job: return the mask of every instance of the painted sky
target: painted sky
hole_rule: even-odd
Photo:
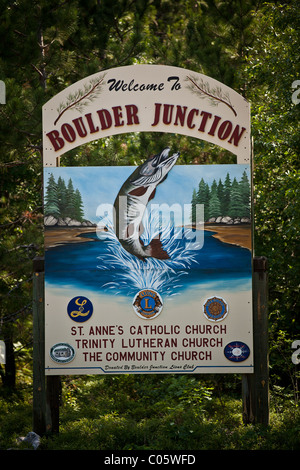
[[[97,209],[100,213],[99,206],[105,204],[113,204],[116,196],[123,183],[130,175],[134,171],[135,167],[107,166],[109,167],[66,167],[44,168],[44,187],[46,188],[49,176],[52,172],[57,182],[60,175],[64,180],[67,185],[70,178],[72,179],[74,188],[79,190],[83,201],[85,218],[93,222],[98,222]],[[157,187],[156,195],[152,202],[158,204],[166,203],[170,206],[174,204],[190,204],[194,187],[196,190],[202,177],[207,184],[211,185],[214,179],[218,182],[220,178],[223,182],[228,172],[232,181],[235,178],[239,181],[245,170],[250,180],[250,172],[249,165],[241,164],[243,165],[234,164],[228,165],[224,164],[222,165],[177,165],[173,167],[165,181]]]

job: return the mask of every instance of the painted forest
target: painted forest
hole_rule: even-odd
[[[32,431],[33,355],[33,259],[44,256],[43,220],[48,206],[43,207],[44,184],[42,158],[42,106],[55,95],[80,79],[109,68],[137,64],[163,64],[187,68],[214,78],[242,94],[251,104],[253,151],[253,218],[255,255],[268,259],[268,341],[270,417],[267,427],[254,422],[243,423],[242,385],[240,375],[141,375],[61,377],[59,434],[40,436],[36,454],[45,450],[150,451],[256,450],[293,451],[300,449],[299,375],[300,315],[300,252],[299,239],[300,219],[299,150],[300,72],[299,68],[300,14],[298,1],[222,0],[0,0],[1,21],[0,26],[0,137],[1,141],[0,246],[1,261],[0,294],[0,450],[34,448],[30,442],[19,439]],[[60,166],[138,165],[149,155],[170,144],[166,134],[136,133],[100,139],[66,153],[61,158]],[[177,164],[235,164],[235,156],[206,142],[175,134],[171,140],[182,152]],[[221,206],[228,202],[224,195],[227,184],[225,179],[210,188],[209,217],[229,211],[234,212],[233,200],[248,214],[248,201],[243,201],[241,182],[231,182],[231,191],[237,193],[227,210]],[[208,191],[205,182],[200,182],[193,195],[194,200]],[[68,190],[68,182],[59,181],[60,188]]]
[[[243,218],[248,224],[250,221],[251,204],[250,197],[250,183],[246,172],[244,172],[240,181],[235,178],[231,181],[229,173],[227,173],[224,182],[220,178],[218,182],[215,179],[210,187],[202,178],[197,189],[194,187],[191,203],[191,218],[193,223],[195,221],[196,209],[197,204],[204,204],[204,222],[221,217],[229,217],[232,219],[238,219],[241,221]]]
[[[84,221],[84,216],[83,205],[81,193],[78,189],[74,189],[72,180],[70,177],[67,186],[63,178],[59,177],[57,183],[52,173],[51,172],[46,187],[44,210],[44,216],[53,216],[54,218],[61,219],[68,217],[77,221]]]

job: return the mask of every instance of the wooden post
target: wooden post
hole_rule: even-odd
[[[61,383],[60,376],[47,376],[47,396],[46,400],[47,404],[47,412],[46,416],[47,422],[46,426],[47,430],[47,433],[59,433],[59,410],[61,394]]]
[[[44,259],[39,257],[38,257],[33,260],[33,431],[41,436],[44,435],[46,428],[46,396],[45,373],[45,342],[44,335],[45,325],[44,302]]]
[[[45,377],[45,315],[44,292],[44,258],[38,257],[33,260],[33,431],[42,436],[47,433],[59,433],[59,410],[61,391],[61,382],[59,376],[51,376]]]
[[[254,257],[253,262],[253,335],[254,347],[254,374],[244,374],[242,378],[243,394],[243,420],[246,425],[250,423],[268,425],[269,423],[269,371],[268,348],[268,298],[267,259],[264,257]]]

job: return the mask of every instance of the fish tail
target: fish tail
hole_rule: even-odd
[[[168,259],[170,258],[166,250],[164,249],[161,241],[160,238],[154,238],[147,247],[145,251],[146,251],[148,256],[159,259]]]

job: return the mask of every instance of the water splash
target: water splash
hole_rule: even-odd
[[[195,256],[195,250],[202,247],[201,243],[196,244],[191,242],[191,236],[192,230],[181,227],[176,227],[170,222],[162,228],[159,212],[151,210],[143,222],[144,231],[141,238],[145,246],[149,244],[153,238],[159,236],[164,248],[171,258],[167,260],[161,260],[154,258],[148,258],[143,261],[132,255],[123,248],[115,234],[111,221],[107,218],[105,222],[106,228],[105,232],[97,231],[98,237],[106,240],[106,254],[98,257],[99,263],[96,268],[103,270],[117,271],[112,275],[114,280],[106,283],[101,286],[104,290],[115,294],[132,295],[145,288],[152,289],[168,297],[176,295],[181,287],[180,280],[182,276],[186,276],[191,266],[197,264]]]

